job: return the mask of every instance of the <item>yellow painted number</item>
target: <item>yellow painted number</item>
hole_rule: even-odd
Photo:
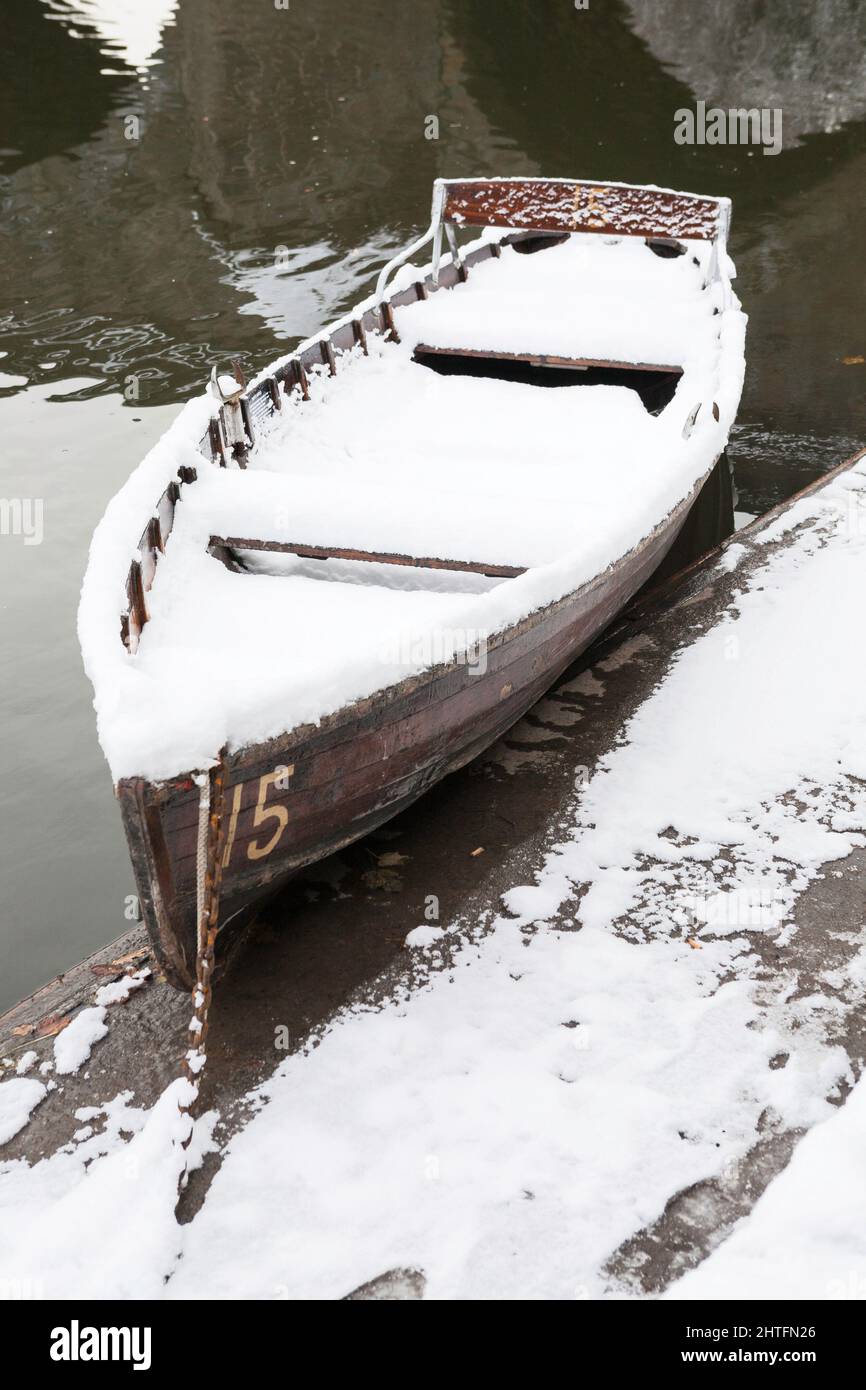
[[[261,777],[259,781],[257,802],[253,817],[253,825],[258,828],[270,820],[277,821],[276,827],[268,841],[262,844],[253,839],[248,846],[248,856],[250,860],[259,860],[270,854],[278,843],[286,827],[289,817],[287,808],[282,805],[274,805],[269,807],[265,805],[268,789],[277,782],[285,779],[294,770],[283,767]]]

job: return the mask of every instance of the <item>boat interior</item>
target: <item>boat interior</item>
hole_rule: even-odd
[[[252,387],[214,377],[220,408],[200,447],[219,467],[184,468],[160,500],[128,578],[122,638],[163,673],[182,644],[228,666],[248,660],[269,624],[318,654],[310,669],[327,684],[330,651],[355,652],[370,684],[382,628],[438,628],[477,612],[479,623],[490,617],[492,593],[570,555],[581,557],[574,578],[589,578],[634,544],[682,493],[691,476],[672,477],[688,446],[690,407],[701,404],[719,356],[719,304],[712,287],[717,263],[718,203],[697,227],[667,214],[624,234],[598,226],[514,226],[514,208],[483,210],[466,227],[489,229],[467,250],[459,246],[446,197],[433,226],[447,232],[451,255],[420,277],[398,259],[382,272],[386,282],[397,270],[390,294],[288,359]],[[214,567],[221,572],[218,624],[201,620],[215,592]],[[570,210],[579,185],[568,185]]]

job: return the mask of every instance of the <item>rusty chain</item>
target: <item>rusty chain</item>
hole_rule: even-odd
[[[202,788],[197,866],[197,942],[196,981],[192,992],[193,1014],[188,1033],[189,1046],[184,1062],[184,1072],[196,1090],[196,1096],[186,1110],[190,1109],[198,1095],[205,1063],[216,939],[218,927],[225,836],[223,819],[224,799],[224,757],[222,752],[215,767],[211,769]]]

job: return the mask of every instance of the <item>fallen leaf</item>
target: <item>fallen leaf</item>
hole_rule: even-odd
[[[692,949],[697,950],[703,949],[702,948],[701,944],[693,938],[687,938],[687,943]]]
[[[71,1016],[65,1016],[49,1015],[39,1021],[35,1029],[36,1035],[42,1037],[49,1037],[57,1035],[67,1027],[72,1021]]]
[[[380,868],[386,868],[400,865],[409,861],[410,856],[401,853],[396,851],[390,851],[377,856],[377,863]]]
[[[96,976],[102,978],[107,976],[112,977],[118,977],[122,972],[121,968],[112,963],[110,964],[95,964],[90,966],[91,972]]]
[[[124,955],[112,960],[111,964],[115,966],[124,965],[128,963],[142,959],[149,955],[149,948],[145,947],[140,947]]]
[[[847,365],[858,365],[866,363],[866,358],[862,355],[852,355],[850,356],[846,356],[841,359],[842,364]]]
[[[389,892],[402,892],[403,884],[400,875],[391,868],[367,870],[362,876],[363,880],[368,888]]]
[[[484,847],[479,847],[471,851],[470,857],[477,857],[485,852]]]
[[[36,1024],[28,1024],[26,1025],[20,1025],[15,1027],[11,1030],[13,1035],[21,1037],[30,1036],[36,1031]]]

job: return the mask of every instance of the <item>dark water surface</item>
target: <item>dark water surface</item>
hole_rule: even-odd
[[[841,360],[866,355],[866,290],[862,273],[866,202],[866,7],[842,1],[593,0],[585,11],[563,0],[293,0],[286,10],[264,0],[142,0],[125,27],[110,0],[4,0],[0,108],[0,497],[43,499],[43,544],[0,535],[0,726],[4,756],[0,796],[0,1008],[126,928],[124,897],[133,890],[120,823],[98,746],[75,634],[75,610],[90,534],[106,503],[215,360],[235,355],[257,368],[367,293],[374,270],[428,220],[431,183],[436,175],[545,174],[656,183],[733,197],[737,289],[750,316],[746,391],[731,449],[743,510],[760,511],[838,462],[865,437],[866,365]],[[706,103],[782,107],[785,141],[777,157],[743,146],[681,146],[673,138],[677,109]],[[439,140],[424,138],[430,115],[439,118]]]

